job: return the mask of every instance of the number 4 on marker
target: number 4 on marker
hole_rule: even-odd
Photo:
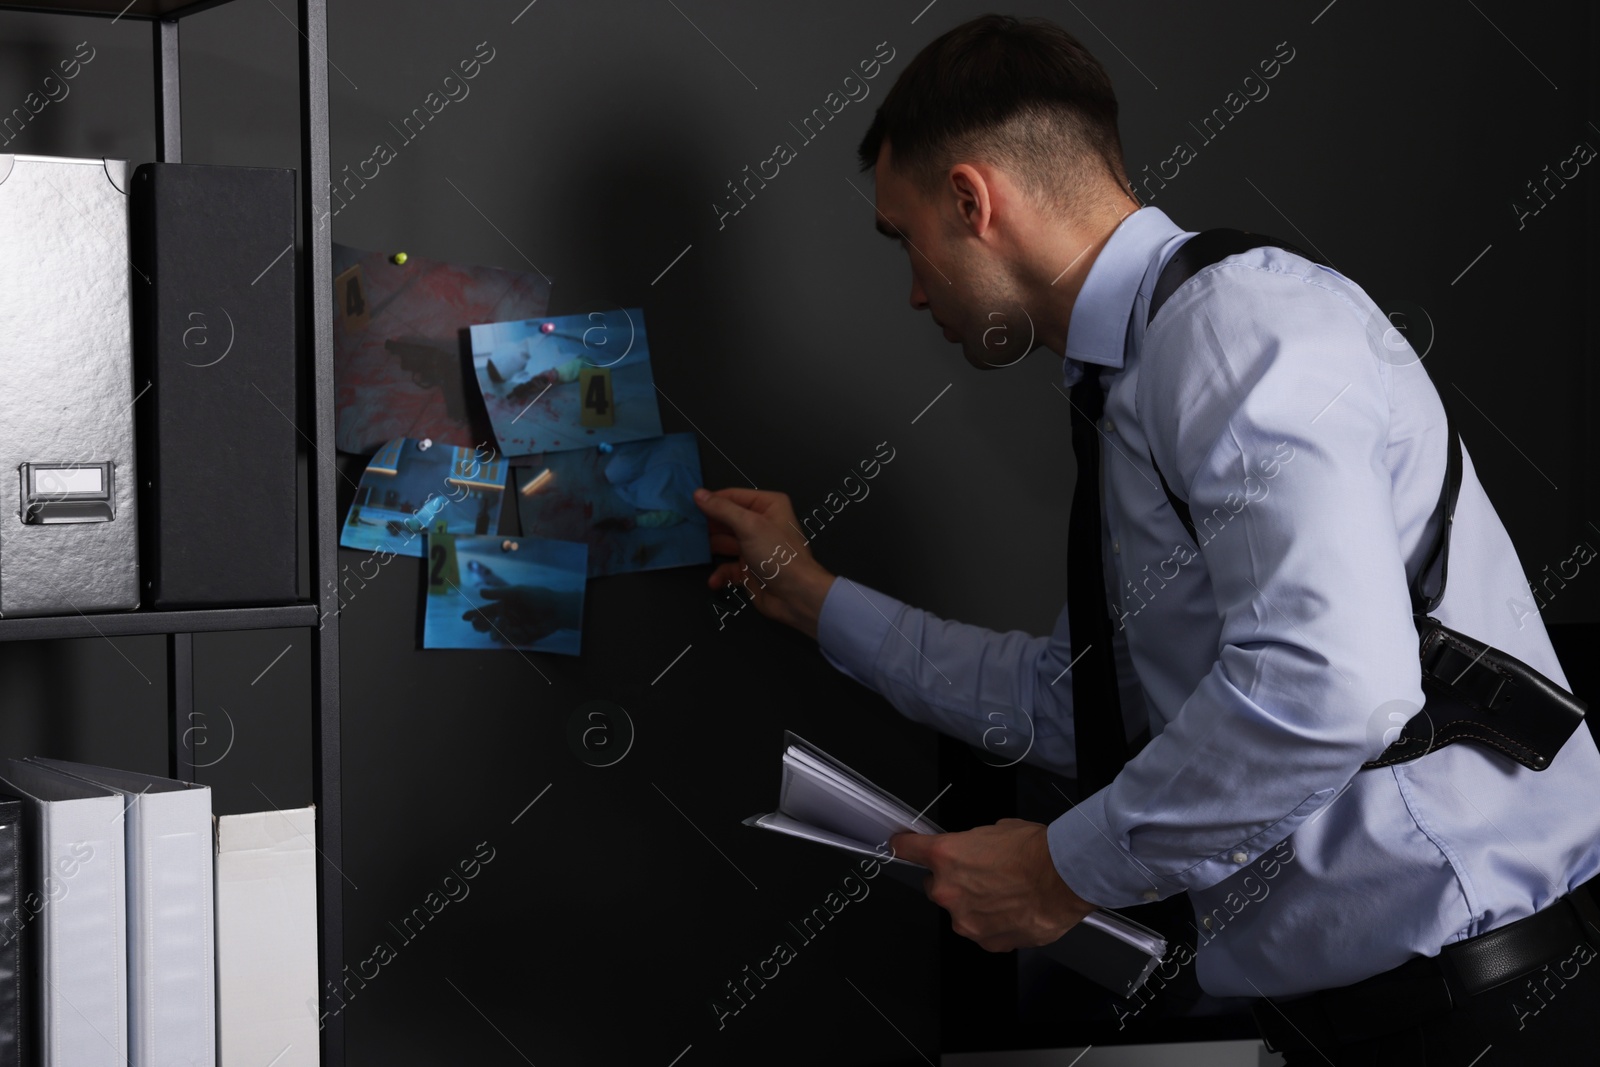
[[[368,306],[365,300],[361,266],[357,263],[339,275],[334,282],[335,304],[346,332],[353,333],[365,329],[370,319]]]
[[[580,424],[585,427],[609,427],[615,424],[615,405],[609,368],[585,368],[580,371],[579,378],[580,394],[582,401]]]

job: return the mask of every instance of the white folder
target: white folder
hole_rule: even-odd
[[[156,776],[54,760],[29,759],[33,763],[109,789],[121,796],[125,823],[129,1021],[128,1038],[130,1067],[214,1067],[216,1060],[214,920],[214,843],[210,788]]]
[[[8,759],[0,767],[0,790],[23,798],[28,811],[33,889],[46,902],[34,921],[39,981],[32,985],[39,1004],[39,1062],[46,1067],[127,1067],[127,1007],[123,799],[119,794],[38,765]]]
[[[217,885],[218,1002],[221,1067],[315,1067],[320,1061],[320,1036],[314,808],[220,816],[218,822]]]

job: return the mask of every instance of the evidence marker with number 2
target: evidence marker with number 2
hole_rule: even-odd
[[[454,593],[460,586],[460,577],[455,547],[455,536],[448,532],[448,522],[439,520],[428,534],[428,595],[446,595]]]

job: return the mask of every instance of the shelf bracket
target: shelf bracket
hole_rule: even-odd
[[[169,712],[169,777],[184,782],[195,782],[195,732],[193,728],[194,682],[193,633],[167,634],[167,657]]]
[[[179,88],[179,59],[178,40],[179,24],[177,19],[152,19],[154,54],[156,73],[156,157],[160,162],[181,162],[181,118]]]

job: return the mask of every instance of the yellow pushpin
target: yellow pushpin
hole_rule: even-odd
[[[408,258],[407,253],[402,251],[393,254],[390,258],[393,263],[397,265],[401,265],[405,264]]]

